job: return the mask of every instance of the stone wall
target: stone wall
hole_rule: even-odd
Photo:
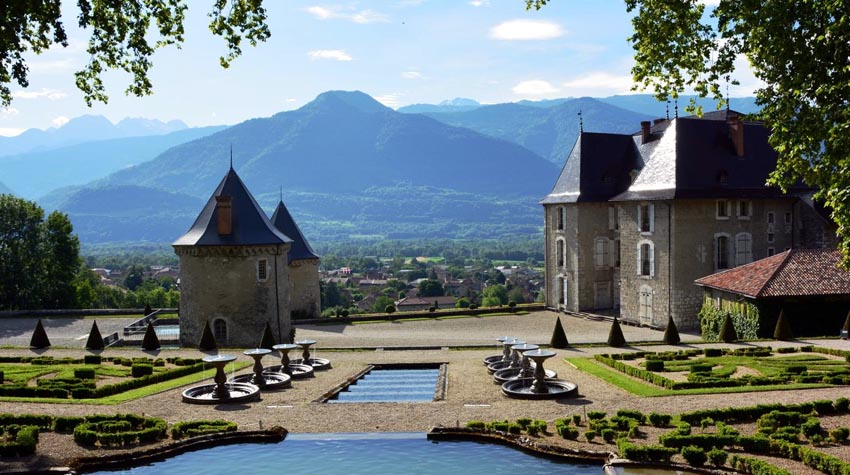
[[[180,329],[181,345],[188,347],[197,347],[204,326],[207,321],[212,325],[219,318],[227,324],[227,340],[218,342],[219,346],[239,348],[254,348],[259,342],[266,323],[270,324],[276,341],[281,341],[278,334],[288,335],[290,328],[289,294],[290,288],[287,256],[289,245],[271,246],[245,246],[175,247],[180,260]],[[258,280],[258,262],[262,259],[267,260],[267,279],[263,281]]]
[[[300,319],[320,318],[321,314],[321,299],[319,279],[319,259],[293,261],[289,266],[290,288],[290,310],[292,314]]]

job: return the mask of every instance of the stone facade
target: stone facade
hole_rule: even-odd
[[[310,259],[308,260],[297,260],[293,261],[289,264],[290,288],[290,311],[293,318],[319,318],[321,314],[320,304],[321,300],[319,272],[319,259]]]
[[[282,244],[274,246],[192,247],[174,248],[180,260],[180,334],[181,346],[192,347],[199,344],[204,325],[208,320],[220,347],[255,348],[260,342],[266,323],[270,324],[276,341],[282,341],[278,335],[288,336],[290,331],[289,302],[290,277],[286,263],[289,246]],[[266,273],[265,280],[258,275],[259,261],[265,261]],[[278,271],[274,272],[276,262]]]

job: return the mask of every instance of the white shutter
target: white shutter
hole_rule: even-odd
[[[640,233],[642,230],[642,207],[639,203],[637,206],[637,228]]]
[[[642,247],[641,243],[638,243],[636,257],[637,255],[637,264],[636,262],[637,275],[641,275],[641,271],[642,251]]]
[[[649,251],[650,273],[650,277],[654,277],[655,273],[654,250],[654,246],[650,245],[649,247]]]
[[[616,229],[616,216],[615,209],[613,206],[609,206],[608,209],[608,226],[609,230],[613,230]]]
[[[649,232],[652,233],[654,232],[654,204],[650,204],[648,205],[649,217]]]

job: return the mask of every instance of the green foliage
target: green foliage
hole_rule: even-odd
[[[780,312],[774,331],[773,335],[774,339],[779,340],[791,340],[794,338],[789,319],[785,315],[784,310],[780,310]]]
[[[468,428],[476,429],[480,429],[482,430],[486,428],[486,424],[484,421],[476,420],[470,420],[472,421],[467,421],[466,426]]]
[[[430,279],[426,279],[419,284],[419,297],[425,297],[442,296],[446,294],[445,293],[442,283],[438,280]]]
[[[213,351],[217,350],[217,342],[216,342],[212,332],[209,320],[207,320],[202,331],[201,338],[198,347],[199,350],[205,352]]]
[[[98,328],[95,320],[94,320],[86,343],[85,348],[89,350],[103,350],[105,346],[104,341]]]
[[[681,341],[679,333],[671,314],[668,318],[668,322],[663,337],[663,342],[664,342],[670,345],[678,345]]]
[[[550,347],[558,349],[564,349],[568,347],[569,343],[563,327],[559,317],[556,317],[556,321],[552,336],[550,340]]]
[[[733,324],[732,319],[730,314],[726,314],[719,336],[720,340],[724,342],[729,343],[734,342],[738,340],[738,336]]]
[[[132,414],[118,414],[116,415],[93,415],[85,417],[85,422],[76,425],[73,432],[75,442],[81,445],[89,447],[99,444],[103,447],[125,447],[154,442],[166,437],[167,431],[167,423],[161,419],[144,417]]]
[[[584,434],[585,438],[588,442],[592,442],[594,438],[598,435],[596,431],[590,430],[591,431],[586,431]]]
[[[647,371],[658,372],[664,371],[665,364],[663,360],[647,360],[645,363],[645,367]]]
[[[754,304],[747,302],[733,302],[721,301],[721,307],[717,306],[712,298],[704,298],[699,314],[702,336],[706,341],[724,341],[720,334],[725,324],[726,316],[731,316],[732,322],[739,339],[746,340],[757,339],[760,326],[760,314],[758,309]]]
[[[386,313],[385,309],[390,306],[394,306],[395,301],[391,298],[383,295],[377,297],[374,303],[371,308],[372,311],[376,312],[382,312]]]
[[[681,454],[688,464],[696,467],[700,467],[704,465],[707,461],[708,457],[704,449],[699,447],[693,446],[687,446],[681,448]]]
[[[387,305],[385,309],[384,308],[384,312],[388,314],[392,314],[395,313],[396,309],[394,305]]]
[[[725,465],[728,458],[728,452],[720,448],[713,448],[707,453],[708,459],[714,466],[719,467]]]
[[[485,307],[494,307],[503,305],[508,303],[507,290],[505,286],[501,284],[495,284],[489,285],[482,290],[482,296],[481,305]]]
[[[846,427],[837,427],[829,431],[829,434],[833,441],[839,443],[843,443],[847,441],[848,437],[850,437],[850,428]]]
[[[45,330],[41,318],[37,322],[37,323],[30,341],[30,347],[37,349],[45,349],[51,346],[50,342]]]
[[[588,410],[587,415],[588,420],[593,421],[600,420],[605,418],[606,414],[604,411],[589,411]]]
[[[676,434],[681,435],[690,435],[691,433],[691,428],[692,428],[691,424],[685,421],[680,421],[676,426]]]
[[[662,414],[651,412],[648,417],[650,424],[655,427],[668,427],[672,419],[672,415],[666,414]]]
[[[14,457],[30,455],[36,452],[36,448],[38,440],[38,434],[39,428],[36,426],[7,426],[6,429],[13,438],[13,440],[5,441],[0,436],[0,457]],[[0,431],[1,436],[3,431]]]
[[[457,308],[463,309],[471,307],[470,306],[470,301],[469,299],[465,297],[461,297],[456,301],[455,306]]]
[[[131,373],[134,378],[138,378],[144,376],[153,375],[153,366],[150,364],[146,364],[138,363],[132,365],[131,369]]]
[[[636,421],[640,424],[645,424],[647,417],[642,412],[635,410],[623,409],[619,409],[616,414],[617,417],[624,418],[628,418],[632,419]]]
[[[729,463],[732,468],[740,472],[753,475],[792,475],[792,473],[780,468],[774,466],[765,461],[759,459],[734,455]]]
[[[150,351],[158,350],[161,346],[152,321],[148,323],[141,347],[143,350]]]
[[[86,354],[85,356],[84,354],[83,360],[84,364],[91,365],[99,365],[101,364],[103,360],[101,356],[101,355]]]
[[[78,368],[74,370],[74,377],[78,379],[95,379],[95,368]]]
[[[664,463],[668,463],[672,456],[679,452],[675,449],[658,445],[636,445],[630,442],[626,439],[618,439],[618,450],[621,457],[631,460],[641,462]]]
[[[233,432],[237,431],[237,424],[233,422],[222,420],[199,420],[195,421],[186,421],[175,423],[171,429],[171,437],[176,440],[186,437],[192,437],[216,433]]]
[[[607,342],[609,346],[614,347],[621,347],[626,345],[626,341],[618,320],[615,316],[610,329],[608,338]]]

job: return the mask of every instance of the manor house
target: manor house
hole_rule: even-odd
[[[740,113],[725,110],[689,117],[642,122],[640,131],[631,135],[581,132],[551,192],[541,202],[545,210],[546,306],[571,311],[611,309],[623,319],[664,328],[671,316],[679,328],[696,328],[704,292],[693,283],[701,277],[795,248],[836,247],[835,226],[821,207],[811,201],[812,190],[799,185],[785,193],[764,183],[776,164],[777,154],[768,144],[769,133],[762,123],[743,121]]]
[[[319,260],[281,200],[270,221],[238,175],[231,167],[211,196],[189,231],[172,244],[180,262],[180,338],[182,346],[198,346],[205,323],[209,323],[219,347],[255,348],[259,343],[265,326],[269,324],[277,342],[290,341],[292,317],[311,318],[320,316]]]

